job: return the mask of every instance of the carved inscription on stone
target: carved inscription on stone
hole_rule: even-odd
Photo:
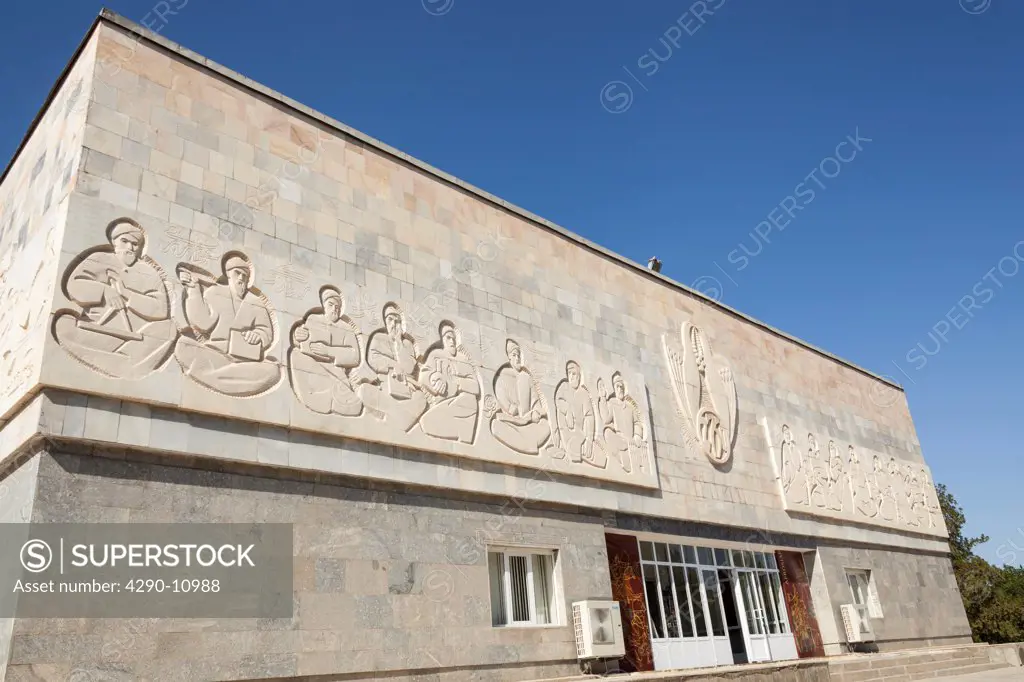
[[[805,446],[801,448],[789,424],[774,425],[762,419],[778,481],[780,495],[786,509],[829,518],[919,531],[931,534],[943,534],[944,526],[936,492],[924,465],[899,462],[894,458],[870,452],[870,461],[862,457],[862,449],[831,439],[826,444],[827,455],[823,458],[815,433],[807,433]]]
[[[249,258],[239,251],[228,251],[221,259],[221,274],[219,278],[200,268],[183,262],[178,265],[177,276],[184,290],[183,301],[184,314],[189,327],[183,331],[175,347],[174,354],[185,375],[197,383],[218,393],[236,397],[249,397],[259,395],[275,387],[280,380],[281,368],[275,359],[268,354],[277,341],[277,321],[273,308],[264,294],[252,285],[255,278],[255,269]]]
[[[162,252],[180,260],[201,265],[205,265],[209,262],[214,260],[218,247],[211,239],[200,234],[190,235],[188,228],[177,226],[168,229],[165,234],[166,239],[161,248]]]
[[[106,231],[108,244],[85,252],[71,263],[62,279],[62,289],[66,297],[78,306],[78,310],[62,310],[55,314],[52,330],[54,337],[64,350],[82,363],[107,376],[125,379],[139,379],[160,368],[167,361],[178,333],[171,317],[169,285],[161,267],[145,254],[146,236],[142,227],[134,221],[123,218],[110,223]]]
[[[734,375],[727,360],[714,354],[704,331],[688,320],[681,324],[681,346],[663,334],[663,346],[677,404],[684,423],[684,439],[716,465],[724,465],[731,459],[738,423],[738,407]]]

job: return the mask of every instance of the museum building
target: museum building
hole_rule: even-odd
[[[294,527],[294,610],[287,619],[49,619],[18,617],[0,620],[0,680],[55,679],[114,671],[131,679],[289,679],[540,679],[578,674],[594,662],[580,659],[577,602],[611,600],[621,614],[623,651],[603,664],[624,670],[661,670],[968,643],[971,633],[953,575],[943,517],[901,387],[741,313],[409,156],[106,11],[96,21],[52,91],[0,181],[0,522],[285,523]]]

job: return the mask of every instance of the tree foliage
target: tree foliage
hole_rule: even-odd
[[[948,532],[953,569],[975,641],[993,643],[1024,641],[1024,567],[1012,566],[996,567],[973,553],[975,547],[989,540],[989,536],[966,537],[962,531],[967,519],[962,508],[944,484],[938,484],[936,489]]]

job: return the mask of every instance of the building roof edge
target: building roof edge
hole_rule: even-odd
[[[786,339],[819,355],[904,392],[900,384],[763,322],[732,307],[610,250],[586,238],[456,177],[276,91],[246,77],[166,38],[104,7],[100,12],[58,79],[11,160],[0,177],[2,183],[99,23],[108,22],[235,83],[240,87],[254,92],[382,153],[397,159],[425,173],[558,235],[636,272],[689,295],[704,303],[743,320],[779,337]]]

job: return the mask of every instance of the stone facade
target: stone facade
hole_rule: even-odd
[[[244,679],[472,667],[488,679],[516,679],[565,675],[577,671],[571,628],[504,629],[491,627],[483,528],[488,541],[558,548],[565,600],[609,597],[608,572],[601,521],[589,512],[519,510],[515,516],[496,499],[457,497],[392,486],[372,487],[339,478],[314,479],[266,478],[267,471],[226,473],[79,454],[47,453],[37,457],[39,471],[34,523],[77,521],[218,523],[279,522],[295,524],[295,614],[291,620],[206,620],[112,619],[63,621],[20,619],[15,628],[8,680],[64,679],[76,669],[100,679]],[[444,679],[481,679],[453,674]]]
[[[883,634],[892,647],[965,638],[963,609],[950,576],[946,533],[903,392],[877,377],[676,284],[110,14],[92,30],[0,186],[0,301],[0,351],[7,383],[0,397],[0,461],[37,521],[280,521],[296,525],[296,615],[289,623],[137,622],[125,641],[115,623],[24,621],[1,627],[14,632],[8,679],[61,679],[76,666],[154,680],[166,667],[189,666],[183,680],[428,671],[445,679],[518,679],[565,674],[575,669],[571,628],[490,628],[486,565],[476,533],[493,525],[515,543],[557,548],[565,601],[610,596],[603,533],[606,528],[805,550],[818,568],[811,577],[823,638],[835,648],[844,640],[833,610],[846,599],[843,562],[866,562],[892,589]],[[114,639],[115,662],[94,652]],[[438,602],[429,591],[451,583],[453,591]],[[823,462],[806,446],[808,434],[822,447]],[[29,493],[24,472],[37,472]]]
[[[80,161],[85,153],[85,120],[90,101],[95,63],[95,40],[84,46],[66,77],[37,121],[35,127],[0,180],[0,377],[4,378],[0,391],[0,425],[38,382],[46,332],[49,325],[54,286],[58,276],[58,256],[67,214],[68,196],[78,177]]]
[[[971,630],[961,603],[947,598],[950,593],[958,593],[952,566],[947,557],[906,552],[893,548],[880,549],[820,546],[815,557],[816,567],[820,568],[827,592],[827,600],[815,600],[816,605],[827,612],[818,614],[818,620],[840,624],[834,634],[822,632],[826,650],[838,653],[846,639],[841,629],[840,606],[853,600],[845,569],[871,570],[884,617],[871,620],[877,639],[875,645],[880,650],[900,648],[941,646],[971,642]]]

